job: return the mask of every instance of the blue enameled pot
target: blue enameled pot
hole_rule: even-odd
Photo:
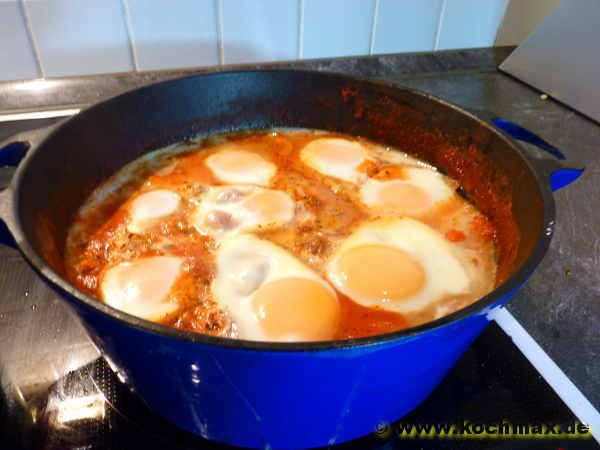
[[[0,194],[0,214],[25,258],[41,277],[72,307],[105,357],[150,408],[183,429],[207,439],[245,447],[276,448],[312,447],[340,443],[373,432],[378,425],[399,419],[424,400],[488,323],[490,311],[508,301],[540,262],[550,242],[554,223],[554,205],[551,191],[575,179],[581,171],[563,168],[553,160],[528,160],[512,139],[484,120],[432,96],[411,90],[334,74],[278,70],[205,74],[151,85],[99,103],[59,125],[19,135],[6,142],[1,153],[7,163],[23,150],[29,148],[9,187]],[[390,334],[345,341],[309,343],[264,343],[216,338],[151,323],[108,307],[71,285],[65,278],[62,257],[66,234],[73,216],[90,192],[118,169],[148,151],[190,137],[244,128],[299,127],[331,130],[362,136],[405,150],[431,162],[458,179],[471,200],[498,224],[499,278],[497,289],[472,305],[433,322]],[[509,123],[496,122],[511,134],[530,141],[540,139]]]

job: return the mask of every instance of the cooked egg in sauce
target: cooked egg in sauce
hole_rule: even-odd
[[[169,293],[179,275],[181,264],[181,258],[166,256],[153,256],[120,263],[108,268],[101,277],[100,290],[101,298],[109,305],[128,313],[150,320],[156,320],[177,309],[177,305],[169,300]]]
[[[313,140],[303,147],[300,153],[301,160],[308,166],[325,175],[347,181],[357,183],[365,179],[367,175],[359,169],[367,159],[365,147],[356,141],[338,138],[329,137],[327,138],[320,138]]]
[[[266,160],[257,154],[246,150],[233,143],[234,144],[225,144],[223,148],[206,158],[206,165],[221,182],[235,184],[252,184],[266,186],[276,172],[277,168],[273,163]]]
[[[224,309],[230,312],[233,320],[237,326],[240,338],[269,341],[309,341],[330,339],[334,336],[339,320],[339,305],[335,291],[328,283],[312,270],[282,248],[268,241],[246,234],[222,242],[217,251],[217,271],[211,286],[212,293],[217,303]]]
[[[199,233],[209,235],[216,239],[220,239],[225,235],[253,230],[280,227],[292,221],[294,217],[295,202],[285,191],[268,189],[252,186],[233,185],[235,186],[224,186],[210,187],[194,201],[197,205],[195,213],[191,217],[192,223]]]
[[[361,187],[361,199],[363,203],[379,214],[392,215],[403,215],[414,217],[427,213],[443,203],[449,201],[457,195],[455,192],[457,185],[447,177],[433,170],[424,168],[396,166],[383,169],[365,182]]]
[[[147,228],[163,217],[173,214],[178,208],[180,201],[180,197],[178,194],[166,189],[158,189],[143,193],[137,197],[131,202],[130,211],[130,220],[127,226],[128,232],[140,234]]]
[[[82,208],[69,233],[65,255],[69,278],[80,288],[116,309],[154,322],[210,335],[260,341],[317,341],[354,338],[390,332],[431,321],[469,305],[493,289],[497,267],[494,243],[494,230],[487,218],[459,194],[459,183],[409,154],[360,138],[318,131],[285,129],[221,135],[186,142],[156,151],[130,164],[97,189]]]
[[[350,298],[363,305],[403,313],[419,311],[447,296],[468,293],[470,286],[469,278],[460,260],[453,255],[452,245],[432,228],[414,219],[405,217],[397,219],[380,219],[364,224],[344,240],[328,262],[328,277],[337,288]]]

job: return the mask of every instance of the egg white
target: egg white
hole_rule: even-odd
[[[388,147],[378,146],[373,148],[373,153],[381,160],[394,165],[404,165],[430,169],[433,170],[437,170],[435,167],[408,154],[408,153]]]

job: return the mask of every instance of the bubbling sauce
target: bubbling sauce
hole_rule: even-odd
[[[427,164],[401,152],[361,138],[313,130],[280,129],[229,134],[188,141],[155,151],[128,165],[94,191],[79,212],[69,232],[65,254],[68,277],[76,286],[117,309],[169,326],[217,336],[268,341],[306,341],[354,338],[391,332],[433,320],[471,304],[493,289],[497,270],[493,228],[489,220],[459,193],[459,184]]]

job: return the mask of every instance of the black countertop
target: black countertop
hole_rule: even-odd
[[[591,402],[597,408],[600,404],[600,241],[600,126],[569,108],[551,99],[543,100],[536,90],[498,71],[497,66],[512,50],[501,48],[317,60],[232,67],[255,68],[275,67],[332,71],[378,79],[428,92],[474,111],[482,111],[517,122],[562,149],[574,166],[587,166],[584,175],[574,184],[556,193],[557,213],[554,239],[546,258],[527,284],[510,303],[508,309]],[[3,114],[85,106],[117,93],[160,80],[213,70],[227,70],[232,66],[209,69],[122,74],[0,83],[0,120]],[[35,285],[36,292],[30,292],[30,280],[17,280],[24,295],[13,301],[31,302],[33,321],[56,320],[56,330],[48,332],[49,341],[67,342],[77,334],[80,344],[70,344],[72,349],[93,354],[93,350],[86,349],[82,332],[76,330],[68,339],[59,332],[71,318],[64,318],[64,312],[51,293],[39,284]],[[2,128],[1,139],[11,132],[42,125],[58,119],[47,119],[42,121],[19,121]],[[0,248],[3,264],[22,264],[14,250]],[[34,314],[39,303],[33,302],[44,297],[48,298],[41,307],[47,308],[42,319]],[[35,333],[16,330],[10,341],[1,346],[18,345],[18,335]]]

